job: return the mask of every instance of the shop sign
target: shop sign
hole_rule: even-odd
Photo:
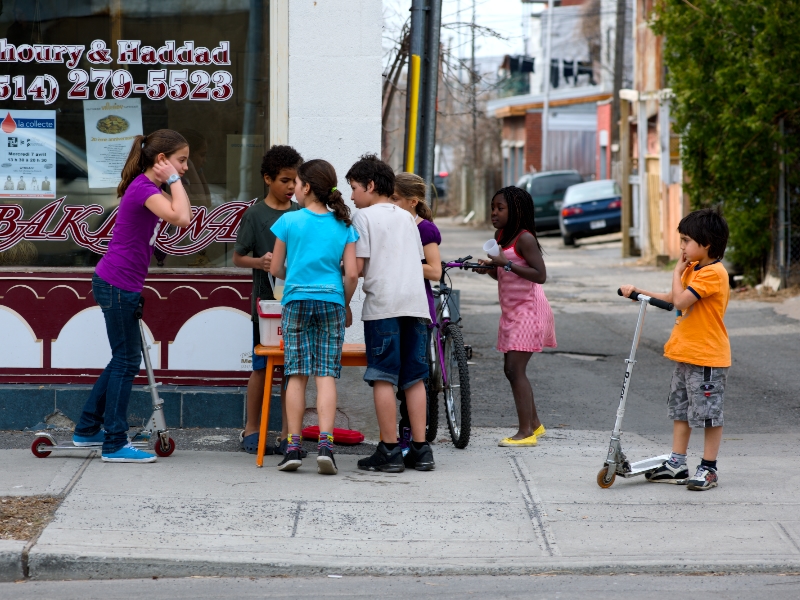
[[[0,124],[0,198],[28,198],[51,199],[56,197],[56,184],[54,171],[56,150],[55,119],[55,111],[47,110],[9,110]]]
[[[0,252],[7,250],[23,239],[34,241],[64,241],[72,239],[77,245],[103,255],[108,247],[117,213],[116,207],[97,230],[91,231],[87,221],[89,217],[103,214],[104,210],[101,205],[64,205],[65,196],[46,205],[28,219],[23,219],[24,211],[22,206],[14,204],[0,205]],[[192,207],[193,217],[188,228],[171,227],[163,221],[156,240],[156,247],[169,255],[186,256],[194,254],[216,242],[233,243],[244,211],[255,203],[257,199],[248,202],[236,201],[227,202],[209,211],[205,206]],[[56,219],[57,213],[64,211],[61,217]]]
[[[215,49],[195,45],[194,41],[185,41],[182,46],[176,48],[176,41],[170,40],[159,48],[143,45],[140,40],[118,40],[117,45],[116,65],[146,65],[176,67],[148,69],[146,81],[134,81],[132,73],[124,68],[115,69],[109,68],[115,60],[105,41],[99,39],[92,42],[88,51],[84,45],[9,44],[6,37],[0,40],[0,63],[35,63],[48,65],[63,64],[69,69],[67,80],[72,83],[66,97],[71,100],[102,100],[108,97],[122,101],[132,95],[143,95],[152,100],[226,101],[233,96],[233,78],[228,70],[206,70],[214,67],[231,65],[229,41],[221,41]],[[37,75],[29,81],[22,75],[0,75],[0,100],[40,101],[47,105],[56,101],[61,93],[57,79],[51,74]],[[92,66],[88,71],[78,67],[83,56]],[[191,70],[186,67],[206,67]]]

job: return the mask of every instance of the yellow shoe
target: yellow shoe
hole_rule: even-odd
[[[542,437],[546,434],[546,430],[542,423],[534,432],[534,436],[538,437]]]
[[[532,436],[518,440],[508,437],[501,440],[498,445],[501,447],[531,447],[537,445],[537,440],[536,435],[532,435]]]

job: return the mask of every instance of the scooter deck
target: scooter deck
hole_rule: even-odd
[[[56,442],[54,446],[42,446],[42,450],[50,452],[75,451],[101,451],[103,446],[76,446],[72,441],[64,441],[58,442],[49,434],[38,433],[36,437],[44,437]],[[149,444],[147,440],[142,441],[136,441],[130,442],[133,446],[141,450],[146,450],[149,448]]]
[[[617,473],[625,478],[629,478],[637,476],[653,470],[659,467],[665,460],[669,459],[670,454],[663,455],[649,458],[631,464],[631,470],[626,473]]]

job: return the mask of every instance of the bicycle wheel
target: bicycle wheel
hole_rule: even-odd
[[[438,398],[438,394],[430,379],[425,380],[427,403],[427,417],[426,440],[431,443],[435,440],[438,433],[439,405]]]
[[[425,381],[427,405],[427,417],[426,440],[430,442],[434,441],[438,433],[439,410],[440,368],[438,364],[437,341],[437,330],[434,330],[429,333],[428,340],[428,348],[427,352],[429,367],[429,377]]]
[[[461,332],[456,324],[450,323],[444,328],[445,380],[444,390],[445,412],[452,441],[457,448],[462,449],[466,447],[469,441],[471,426],[471,406],[469,374],[466,353]]]

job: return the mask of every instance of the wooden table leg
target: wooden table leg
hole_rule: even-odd
[[[263,467],[263,459],[265,452],[267,442],[268,430],[268,423],[270,407],[271,393],[274,364],[274,356],[267,356],[264,393],[262,402],[261,419],[258,448],[256,462],[257,467]]]

